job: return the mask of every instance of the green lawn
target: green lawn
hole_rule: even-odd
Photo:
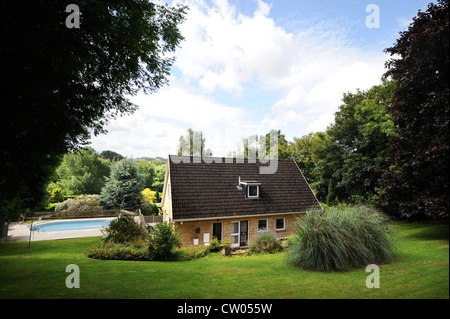
[[[28,248],[28,242],[0,242],[0,298],[203,298],[364,298],[449,298],[449,256],[448,223],[436,223],[432,222],[410,223],[396,222],[392,228],[401,255],[398,261],[391,264],[380,266],[380,288],[367,289],[365,282],[368,273],[363,269],[342,273],[324,273],[301,270],[285,264],[285,252],[269,255],[263,255],[234,258],[227,258],[215,253],[194,261],[180,262],[158,262],[112,261],[95,260],[87,258],[85,253],[89,247],[99,243],[99,237],[89,238],[35,242]],[[65,285],[66,277],[70,274],[65,271],[67,264],[77,264],[80,269],[80,288],[68,289]]]

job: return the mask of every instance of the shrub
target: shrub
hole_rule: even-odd
[[[209,250],[208,247],[201,245],[197,246],[189,246],[183,247],[179,249],[175,252],[176,258],[176,260],[183,261],[198,259],[198,258],[205,257],[208,253]]]
[[[99,195],[82,195],[75,198],[70,198],[62,202],[55,207],[55,212],[60,216],[76,216],[82,214],[86,212],[102,212],[102,207],[100,204]]]
[[[175,258],[174,249],[177,247],[181,247],[181,240],[179,234],[175,233],[174,229],[172,225],[167,223],[160,223],[155,225],[150,231],[149,248],[148,247],[150,260],[155,260],[166,261],[171,260]]]
[[[231,247],[232,243],[230,239],[225,239],[221,241],[222,253],[222,254],[226,256],[231,255]]]
[[[231,240],[227,239],[225,239],[221,241],[221,247],[224,249],[229,249],[231,248],[231,244],[232,244]]]
[[[92,247],[88,250],[87,255],[89,258],[107,260],[131,260],[144,261],[149,260],[148,250],[146,245],[137,246],[131,245],[127,243],[123,244],[116,244],[107,242],[109,243],[104,243],[98,246]]]
[[[274,234],[270,232],[264,232],[266,233],[259,234],[255,239],[251,245],[250,244],[249,251],[252,253],[258,253],[267,252],[271,253],[275,252],[280,251],[282,250],[282,246],[280,242],[279,242]]]
[[[120,243],[124,243],[128,242],[131,243],[139,241],[144,240],[148,237],[148,233],[143,229],[142,229],[140,225],[134,221],[134,217],[128,214],[121,214],[118,218],[111,221],[108,227],[102,230],[104,234],[103,239],[102,237],[103,242]]]
[[[381,264],[389,262],[395,259],[394,248],[387,230],[389,220],[384,214],[364,206],[348,207],[344,210],[336,208],[329,208],[323,211],[317,210],[307,212],[304,221],[297,222],[296,240],[291,240],[291,245],[288,252],[288,262],[296,266],[306,269],[322,271],[345,271],[366,266],[370,264]]]
[[[57,188],[53,188],[49,193],[49,202],[52,203],[56,203],[63,202],[64,200],[64,195],[62,189],[63,188],[58,187]]]
[[[155,202],[156,202],[156,191],[153,191],[149,188],[145,188],[141,193],[143,198],[142,199],[142,205],[141,210],[143,215],[156,215],[159,213],[158,208]]]
[[[209,251],[214,252],[220,251],[221,247],[221,244],[217,237],[213,237],[213,238],[210,242],[209,247]]]

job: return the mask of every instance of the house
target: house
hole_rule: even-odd
[[[298,214],[313,208],[321,208],[320,204],[315,196],[294,160],[278,160],[276,171],[272,174],[260,174],[260,168],[268,164],[256,159],[212,158],[207,159],[199,157],[170,155],[168,159],[161,205],[163,212],[163,220],[173,224],[177,232],[181,233],[183,245],[209,245],[210,240],[216,236],[219,240],[228,239],[232,241],[232,247],[248,246],[257,235],[267,231],[275,233],[278,238],[285,238],[294,232],[294,224]]]

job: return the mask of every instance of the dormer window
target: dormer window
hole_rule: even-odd
[[[261,183],[258,181],[242,181],[240,177],[239,176],[239,180],[237,188],[242,191],[242,185],[246,186],[245,187],[245,197],[249,199],[259,199],[260,197],[260,191]]]
[[[259,191],[260,185],[253,185],[249,184],[248,186],[247,184],[247,198],[259,198]]]

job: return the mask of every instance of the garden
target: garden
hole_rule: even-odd
[[[282,246],[269,232],[257,238],[246,254],[227,254],[230,243],[214,241],[209,247],[180,247],[180,239],[170,224],[161,224],[144,230],[123,214],[99,237],[29,242],[0,242],[0,298],[108,298],[205,298],[349,299],[353,298],[416,299],[449,299],[449,198],[448,177],[449,23],[448,0],[438,0],[416,16],[391,47],[383,50],[391,56],[385,63],[386,71],[378,85],[345,93],[331,123],[324,129],[289,141],[278,129],[277,158],[295,161],[319,201],[326,204],[324,211],[308,212]],[[5,237],[8,223],[29,217],[35,218],[35,212],[50,211],[56,217],[75,217],[94,212],[141,210],[144,215],[157,215],[165,178],[166,158],[128,158],[112,151],[98,152],[87,145],[91,136],[106,133],[107,124],[121,116],[134,114],[138,107],[128,98],[138,92],[153,93],[169,82],[173,53],[184,38],[178,26],[187,18],[187,5],[170,7],[145,1],[113,2],[85,2],[83,6],[82,38],[77,30],[66,31],[58,2],[29,1],[25,11],[21,2],[3,1],[2,6],[7,15],[3,42],[6,85],[3,98],[5,116],[0,117],[2,146],[0,154],[0,237]],[[242,138],[243,152],[232,156],[247,157],[254,152],[251,144],[268,142],[269,134]],[[190,129],[187,138],[180,137],[179,151],[187,150],[184,146],[200,136],[200,155],[212,155],[205,145],[205,136]],[[80,288],[69,289],[66,283],[70,264],[79,268]],[[371,288],[367,285],[369,263],[379,268],[379,287]],[[348,206],[362,203],[381,210],[396,221],[367,206]],[[192,147],[187,155],[195,154]]]
[[[267,238],[252,253],[224,257],[217,248],[210,250],[203,247],[178,248],[177,238],[170,226],[165,224],[149,232],[136,228],[134,233],[126,231],[132,237],[121,237],[119,228],[131,228],[126,217],[115,225],[102,237],[33,242],[30,249],[25,242],[0,242],[0,298],[207,298],[339,298],[417,298],[448,299],[449,277],[448,222],[427,221],[421,222],[390,222],[386,232],[392,245],[395,258],[388,254],[389,260],[380,260],[380,289],[366,287],[367,273],[364,266],[349,265],[351,269],[331,270],[313,270],[295,261],[308,259],[298,257],[301,252],[313,256],[312,260],[317,261],[324,257],[302,248],[301,242],[307,237],[317,240],[305,230],[308,225],[325,233],[325,229],[337,229],[337,220],[332,218],[319,215],[304,223],[304,228],[297,227],[299,237],[303,233],[305,238],[295,237],[290,238],[290,247],[261,251],[262,246],[271,247]],[[68,289],[65,285],[66,276],[65,269],[68,264],[76,264],[80,270],[80,289]],[[171,248],[163,245],[159,240],[167,236],[172,238]],[[347,218],[352,212],[343,210],[340,214]],[[329,230],[326,236],[332,236],[333,232]],[[341,257],[347,254],[341,250]]]

